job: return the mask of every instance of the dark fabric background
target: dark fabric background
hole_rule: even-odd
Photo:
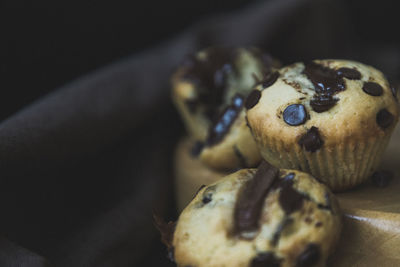
[[[166,260],[165,253],[153,224],[151,215],[154,209],[167,219],[176,219],[171,181],[173,176],[171,166],[174,145],[184,133],[180,120],[169,100],[169,76],[186,54],[211,44],[258,45],[286,63],[317,58],[343,58],[359,60],[382,69],[391,80],[400,80],[400,36],[397,32],[398,20],[394,1],[275,0],[265,1],[223,1],[212,4],[206,1],[147,2],[139,3],[118,1],[108,2],[89,1],[81,2],[38,1],[34,2],[5,0],[0,3],[0,260],[0,266],[117,266],[174,266]]]

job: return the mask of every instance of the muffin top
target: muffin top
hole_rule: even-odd
[[[258,169],[243,169],[213,184],[201,189],[193,200],[185,209],[179,217],[173,239],[174,255],[178,266],[284,266],[322,266],[331,252],[340,232],[341,226],[337,203],[332,193],[323,185],[307,174],[299,171],[278,169],[263,161]]]
[[[259,86],[251,93],[246,101],[248,103],[247,118],[256,140],[276,136],[290,144],[298,143],[308,151],[316,151],[322,146],[335,146],[347,138],[365,138],[383,136],[393,130],[399,115],[398,92],[389,83],[381,72],[374,68],[357,62],[346,60],[316,60],[306,63],[296,63],[279,70],[279,78],[271,85],[267,87]]]
[[[257,83],[261,83],[271,72],[271,68],[276,64],[270,56],[256,48],[210,47],[188,57],[186,61],[178,68],[172,78],[172,96],[175,104],[180,112],[190,137],[199,144],[198,155],[203,162],[209,167],[220,170],[229,170],[247,167],[256,167],[261,158],[256,145],[246,124],[245,117],[244,101],[248,94]]]

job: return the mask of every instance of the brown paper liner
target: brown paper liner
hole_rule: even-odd
[[[265,139],[263,145],[262,156],[272,164],[280,168],[297,169],[309,173],[326,185],[335,192],[343,191],[354,187],[364,182],[377,168],[392,134],[388,133],[383,137],[370,138],[356,141],[352,139],[344,140],[338,146],[328,148],[324,147],[315,152],[309,152],[296,145],[290,149],[285,149],[288,145],[281,140],[274,138]]]

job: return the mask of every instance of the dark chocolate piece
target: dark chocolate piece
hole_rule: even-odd
[[[243,187],[237,198],[234,211],[234,232],[239,235],[244,232],[256,230],[259,226],[259,220],[265,199],[272,185],[279,175],[279,169],[271,165],[267,162],[263,161],[258,168],[258,169],[253,178],[246,183]]]
[[[313,243],[310,243],[302,253],[298,256],[297,260],[296,267],[310,267],[315,264],[320,260],[321,254],[320,249],[318,245]]]
[[[333,107],[339,99],[335,98],[331,95],[325,95],[317,94],[313,96],[314,97],[310,100],[310,104],[313,110],[319,113],[326,111]]]
[[[382,109],[377,113],[376,117],[376,121],[379,126],[383,129],[389,128],[394,120],[394,116],[386,109]]]
[[[206,50],[207,55],[205,59],[200,59],[194,55],[187,57],[185,61],[186,72],[183,78],[192,81],[198,85],[198,95],[197,103],[192,101],[190,109],[194,111],[199,103],[205,107],[204,114],[210,119],[212,119],[223,101],[223,97],[225,93],[227,85],[226,86],[227,77],[229,74],[237,71],[234,67],[234,62],[237,56],[237,49],[226,47],[213,47]]]
[[[206,142],[206,146],[211,146],[221,142],[240,112],[242,108],[244,101],[242,95],[236,94],[232,100],[232,104],[225,108],[222,112],[219,117],[211,126],[209,130],[208,135]]]
[[[372,96],[381,96],[383,94],[383,90],[382,86],[377,83],[373,82],[366,82],[365,84],[364,82],[363,88],[362,88],[364,92]]]
[[[265,88],[269,87],[274,84],[279,77],[280,73],[276,71],[274,72],[270,72],[266,74],[265,75],[261,83],[262,83],[262,87],[265,89]]]
[[[314,152],[321,148],[324,143],[320,135],[317,127],[312,126],[299,140],[298,143],[300,146],[304,147],[306,151],[313,152]]]
[[[307,114],[306,110],[304,106],[300,104],[293,104],[286,107],[286,108],[283,113],[283,118],[286,123],[292,126],[297,126],[305,123],[307,119]]]
[[[314,85],[317,93],[328,95],[332,95],[338,92],[345,90],[345,83],[342,76],[338,75],[336,71],[327,67],[321,65],[314,62],[310,62],[305,65],[304,73],[311,81]]]
[[[265,253],[260,253],[254,258],[253,259],[250,266],[253,267],[280,267],[282,259],[276,258],[274,254],[271,252],[263,252]]]
[[[191,150],[191,153],[190,154],[194,157],[195,157],[199,156],[204,147],[204,143],[200,141],[196,141]]]
[[[255,89],[254,91],[253,89],[246,99],[245,104],[245,108],[248,110],[252,108],[258,103],[260,98],[261,98],[261,91]]]
[[[344,67],[337,70],[337,74],[342,77],[353,80],[357,80],[361,79],[361,74],[358,70],[350,68],[349,68]]]
[[[374,172],[372,176],[371,175],[372,183],[377,187],[382,187],[380,188],[387,187],[394,176],[393,172],[389,171],[376,171],[378,172]]]
[[[303,205],[303,201],[306,197],[294,189],[293,188],[293,181],[294,175],[289,174],[282,179],[279,180],[279,187],[281,187],[281,191],[279,197],[279,202],[282,208],[285,212],[286,214],[290,214],[300,209]]]

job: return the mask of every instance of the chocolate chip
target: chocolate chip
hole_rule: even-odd
[[[370,95],[375,96],[381,96],[383,94],[383,90],[382,86],[374,82],[366,82],[365,84],[364,82],[363,88],[362,88],[364,92]]]
[[[212,201],[212,195],[207,195],[203,197],[202,202],[204,204],[206,204]]]
[[[279,170],[263,160],[253,178],[246,183],[243,187],[237,198],[234,211],[234,233],[240,235],[241,233],[256,230],[259,226],[259,220],[264,202],[265,199],[273,183],[279,174]]]
[[[281,183],[281,187],[282,187],[279,197],[279,202],[282,208],[285,212],[286,214],[290,214],[300,209],[303,205],[303,201],[305,197],[293,188],[293,179],[289,179],[285,177]]]
[[[275,256],[272,252],[263,252],[265,253],[260,253],[254,258],[253,259],[250,266],[253,267],[280,267],[281,263],[282,260],[276,257]]]
[[[243,105],[243,97],[237,93],[232,100],[232,104],[225,108],[221,113],[217,120],[211,125],[209,129],[207,138],[206,143],[207,146],[211,146],[221,142],[240,112]]]
[[[319,113],[326,111],[333,107],[339,99],[335,98],[334,97],[330,95],[325,95],[317,94],[313,96],[314,97],[310,100],[310,104],[313,110]]]
[[[261,98],[261,91],[257,90],[253,90],[248,96],[245,102],[245,108],[248,110],[252,108],[258,103],[260,98]]]
[[[390,182],[393,178],[394,174],[392,172],[388,171],[377,171],[376,173],[375,171],[371,177],[373,184],[377,187],[383,187],[381,188],[388,186]]]
[[[377,113],[376,117],[376,121],[379,126],[383,129],[389,128],[394,120],[394,116],[386,109],[382,109]]]
[[[314,152],[321,148],[324,142],[323,141],[319,133],[319,131],[317,127],[312,126],[299,140],[298,143],[300,146],[304,147],[306,151],[310,152]]]
[[[204,147],[204,143],[200,141],[196,141],[191,150],[191,153],[190,154],[194,157],[195,157],[199,156]]]
[[[262,82],[262,86],[264,89],[268,87],[269,87],[275,83],[279,76],[280,75],[278,71],[277,73],[276,71],[271,73],[271,72],[266,74],[263,79]]]
[[[293,104],[286,107],[286,108],[283,113],[283,118],[286,123],[292,126],[297,126],[305,123],[307,119],[307,114],[306,110],[304,106],[300,104]]]
[[[318,263],[319,259],[320,259],[321,255],[320,249],[318,245],[313,243],[310,243],[302,253],[298,256],[297,260],[296,267],[309,267],[317,263]]]
[[[337,72],[338,75],[344,77],[348,79],[354,80],[358,80],[361,79],[361,74],[358,70],[350,68],[343,67],[343,68],[338,69]]]
[[[309,78],[314,85],[316,92],[327,95],[332,95],[338,92],[345,90],[345,84],[343,78],[334,70],[323,66],[314,62],[308,62],[305,66],[303,73]]]
[[[318,227],[322,227],[323,223],[321,222],[317,222],[315,225],[315,227],[320,228]]]

